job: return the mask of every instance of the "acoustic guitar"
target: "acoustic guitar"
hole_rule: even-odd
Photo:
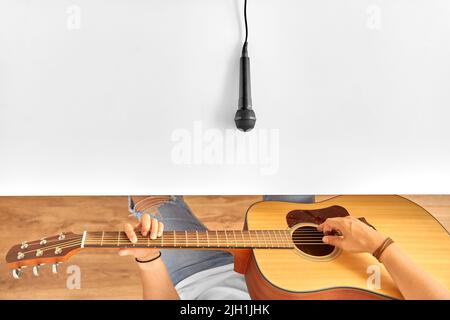
[[[57,265],[75,254],[88,249],[139,247],[169,249],[226,250],[234,255],[235,270],[245,275],[250,295],[255,299],[381,299],[402,297],[383,265],[368,253],[359,254],[344,252],[321,241],[323,234],[315,228],[329,217],[344,217],[349,215],[359,218],[382,233],[391,237],[415,262],[445,285],[450,288],[450,240],[448,231],[422,207],[400,196],[339,196],[319,203],[304,204],[274,201],[257,202],[247,210],[244,230],[202,231],[165,231],[162,237],[155,240],[140,235],[136,244],[130,242],[123,231],[85,231],[79,234],[67,233],[15,245],[7,252],[6,261],[17,279],[24,268],[32,265],[34,275],[39,275],[39,266],[51,263],[53,272],[57,272]]]

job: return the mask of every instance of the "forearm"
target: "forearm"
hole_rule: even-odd
[[[146,300],[172,300],[179,299],[178,294],[175,289],[170,278],[163,260],[160,258],[156,260],[148,263],[138,263],[143,286],[143,298]]]
[[[450,299],[450,293],[448,289],[417,265],[396,245],[394,244],[387,247],[381,256],[380,260],[384,265],[399,289],[405,299]]]

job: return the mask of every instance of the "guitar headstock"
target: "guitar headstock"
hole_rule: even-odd
[[[9,268],[13,269],[13,277],[19,279],[23,269],[27,267],[32,267],[33,273],[36,277],[39,275],[39,267],[46,264],[52,264],[52,272],[57,274],[58,266],[59,264],[66,260],[82,248],[82,243],[83,235],[75,234],[71,232],[66,233],[61,233],[55,236],[47,237],[32,241],[25,241],[20,244],[14,245],[8,252],[6,256],[6,261]]]

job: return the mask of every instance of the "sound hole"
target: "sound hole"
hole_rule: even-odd
[[[319,231],[313,226],[301,226],[295,230],[292,234],[292,238],[294,243],[299,250],[309,255],[318,257],[322,257],[332,254],[336,247],[324,243],[322,242],[323,233]]]

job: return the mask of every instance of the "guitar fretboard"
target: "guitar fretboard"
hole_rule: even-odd
[[[144,236],[137,234],[138,241],[134,245],[123,231],[109,231],[87,232],[84,241],[84,247],[90,247],[121,248],[135,247],[140,248],[263,248],[270,249],[274,248],[281,249],[289,249],[295,247],[289,231],[283,230],[254,230],[246,231],[228,230],[226,231],[165,231],[162,236],[155,239],[150,239],[150,235]]]

